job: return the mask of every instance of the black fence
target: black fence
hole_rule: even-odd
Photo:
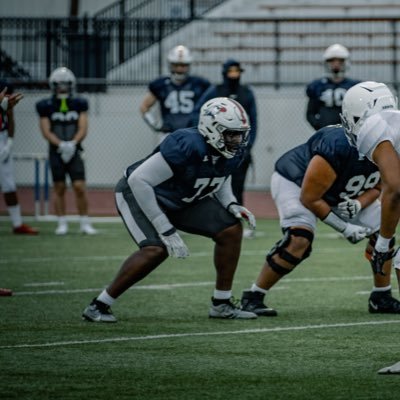
[[[98,12],[93,16],[96,18],[166,18],[178,19],[182,18],[190,20],[201,16],[215,7],[223,3],[226,0],[119,0]]]
[[[280,86],[302,85],[322,73],[322,54],[325,48],[333,43],[343,43],[351,52],[352,74],[361,79],[380,80],[391,84],[397,88],[400,72],[399,68],[400,18],[345,18],[337,19],[325,18],[215,19],[195,17],[191,15],[187,18],[112,18],[98,17],[73,19],[17,18],[4,18],[0,20],[0,49],[1,75],[13,79],[18,85],[31,86],[44,85],[52,70],[61,65],[69,66],[76,74],[79,82],[94,91],[104,91],[107,84],[145,84],[158,75],[167,71],[166,56],[169,49],[178,44],[186,44],[194,54],[193,71],[215,81],[220,79],[220,67],[225,58],[234,57],[243,63],[247,71],[247,82],[254,84]]]

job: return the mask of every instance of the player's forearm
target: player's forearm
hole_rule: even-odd
[[[88,130],[88,120],[87,113],[81,113],[78,122],[78,128],[73,138],[73,140],[77,143],[79,143],[83,141],[87,134]]]
[[[230,204],[233,203],[237,203],[237,200],[232,191],[231,182],[231,177],[230,175],[226,181],[225,181],[221,187],[215,194],[215,196],[220,203],[221,203],[223,207],[227,209]]]
[[[381,189],[379,188],[373,188],[368,190],[367,190],[358,197],[357,199],[360,203],[363,209],[367,207],[373,203],[374,201],[378,199],[381,193]]]
[[[158,204],[154,188],[159,184],[172,177],[173,173],[169,166],[160,153],[156,153],[136,169],[128,178],[128,183],[135,198],[141,209],[159,233],[163,233],[173,228],[167,217]]]
[[[380,230],[380,234],[385,238],[390,238],[395,235],[396,227],[399,221],[400,217],[400,188],[398,189],[384,188],[382,199],[381,225]]]
[[[8,126],[7,130],[8,134],[8,137],[13,138],[15,134],[15,123],[14,114],[11,109],[10,111],[7,112],[7,116]]]
[[[301,201],[303,205],[307,208],[321,220],[325,219],[327,215],[331,212],[331,208],[329,205],[325,200],[321,199],[310,199],[305,197],[301,197]]]
[[[74,136],[73,139],[77,144],[83,141],[87,134],[87,129],[85,128],[80,128],[82,129],[78,129],[78,130]]]
[[[60,142],[61,144],[61,139],[56,136],[53,132],[49,131],[42,131],[42,134],[45,139],[46,140],[51,144],[55,146],[59,146]]]

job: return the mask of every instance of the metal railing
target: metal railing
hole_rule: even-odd
[[[191,20],[201,16],[215,7],[227,0],[119,0],[112,4],[97,12],[93,17],[104,19],[113,18],[111,19],[120,18],[176,18],[180,19],[182,18]]]

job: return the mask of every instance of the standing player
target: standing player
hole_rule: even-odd
[[[66,190],[66,176],[69,175],[75,195],[77,207],[80,217],[80,232],[91,235],[98,233],[90,223],[88,216],[88,203],[86,191],[85,170],[82,154],[83,150],[81,143],[87,135],[88,123],[88,103],[85,99],[75,96],[74,92],[76,83],[75,75],[67,68],[61,67],[54,70],[50,76],[49,82],[52,93],[52,97],[41,100],[35,105],[40,118],[40,127],[43,137],[49,142],[49,160],[53,179],[55,198],[55,208],[58,219],[58,225],[55,232],[58,235],[65,235],[68,231],[66,216],[65,194]]]
[[[20,93],[13,94],[13,90],[11,85],[7,85],[5,81],[0,81],[0,145],[0,176],[1,188],[6,206],[11,219],[14,234],[33,235],[37,235],[39,231],[23,223],[16,189],[16,185],[14,176],[13,161],[11,153],[15,132],[14,107],[24,96]]]
[[[376,274],[387,274],[385,268],[386,262],[394,256],[392,245],[400,216],[400,112],[397,108],[397,100],[385,84],[369,81],[360,83],[347,92],[343,101],[342,121],[351,144],[357,148],[360,154],[364,156],[376,165],[380,172],[383,186],[381,223],[379,235],[376,243],[371,263]],[[400,252],[396,253],[395,266],[398,279],[400,279]]]
[[[333,44],[326,49],[323,55],[324,62],[328,76],[315,80],[308,84],[306,89],[306,93],[309,99],[307,106],[306,117],[311,126],[316,130],[328,125],[339,124],[342,101],[346,91],[360,81],[348,78],[345,75],[349,67],[349,52],[347,48],[340,44]]]
[[[349,242],[355,244],[367,237],[366,258],[370,259],[379,232],[381,206],[378,198],[380,194],[380,179],[379,172],[375,165],[365,158],[360,157],[356,149],[349,144],[343,128],[338,125],[323,128],[317,132],[305,143],[285,153],[276,163],[271,182],[271,192],[279,213],[281,226],[284,236],[268,253],[263,267],[256,281],[249,290],[243,292],[242,305],[244,310],[252,311],[259,315],[272,316],[277,315],[276,311],[266,306],[263,302],[266,293],[280,280],[311,254],[314,235],[318,218],[342,234]],[[391,296],[390,273],[392,264],[388,261],[383,267],[385,275],[374,274],[374,285],[369,300],[369,313],[400,313],[400,302]],[[394,239],[387,244],[391,250],[394,245]]]
[[[215,242],[214,261],[216,272],[216,284],[209,313],[210,318],[241,319],[250,319],[258,317],[253,313],[242,311],[230,301],[233,279],[240,255],[242,232],[242,226],[238,219],[247,219],[251,227],[255,229],[255,219],[251,212],[237,204],[232,192],[230,176],[241,161],[243,148],[246,144],[250,127],[246,113],[239,103],[226,98],[215,98],[206,103],[202,108],[198,128],[180,129],[171,134],[145,159],[135,163],[128,167],[123,177],[116,186],[116,202],[118,210],[132,238],[140,248],[125,260],[113,281],[83,312],[84,319],[95,322],[117,322],[110,308],[116,299],[132,286],[144,278],[170,256],[185,258],[190,254],[177,229],[190,233],[209,237]]]
[[[239,102],[243,107],[249,116],[251,127],[249,135],[249,142],[242,162],[235,174],[232,175],[232,190],[239,204],[244,204],[243,196],[246,177],[249,168],[253,161],[251,151],[255,142],[257,133],[257,109],[256,102],[253,90],[247,85],[240,84],[241,76],[244,70],[241,66],[240,62],[234,59],[227,59],[222,66],[222,73],[223,83],[210,86],[200,99],[194,111],[194,119],[197,123],[200,108],[204,103],[212,98],[219,97],[229,97]],[[244,237],[250,237],[254,231],[246,229],[244,231]]]
[[[190,75],[190,66],[192,62],[192,55],[187,47],[180,45],[173,48],[169,53],[167,58],[171,75],[159,77],[150,83],[146,94],[140,107],[140,111],[146,123],[156,132],[161,132],[160,141],[164,139],[167,134],[179,129],[191,126],[192,114],[195,106],[203,92],[210,86],[210,82],[204,78]],[[150,109],[158,102],[160,107],[162,121],[158,121]]]

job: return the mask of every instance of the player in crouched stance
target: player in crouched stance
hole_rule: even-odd
[[[271,181],[271,192],[279,213],[283,237],[270,251],[256,281],[249,290],[244,291],[241,302],[243,309],[264,316],[276,316],[278,312],[264,304],[265,295],[274,285],[310,255],[318,218],[339,232],[351,243],[355,244],[367,237],[366,256],[369,261],[377,239],[380,226],[381,205],[378,199],[380,195],[380,174],[375,164],[358,154],[357,149],[351,146],[341,125],[335,125],[320,129],[305,143],[287,152],[276,162]],[[374,274],[374,285],[369,300],[369,313],[400,313],[400,302],[391,296],[390,273],[392,264],[388,261],[383,264],[383,274]],[[394,239],[387,245],[393,250]]]
[[[231,175],[240,163],[247,140],[250,127],[247,114],[239,103],[227,98],[215,98],[205,103],[202,108],[198,128],[190,128],[180,129],[171,134],[145,159],[128,166],[123,178],[117,183],[115,196],[118,210],[129,232],[139,249],[125,260],[112,283],[83,311],[83,319],[95,322],[117,322],[110,308],[118,297],[133,285],[144,278],[170,256],[181,258],[189,257],[189,251],[177,230],[208,237],[215,241],[214,260],[216,271],[216,284],[209,312],[210,318],[245,319],[252,319],[258,316],[252,312],[243,311],[231,302],[233,280],[240,254],[242,234],[242,227],[240,219],[246,219],[251,227],[255,229],[255,218],[251,212],[237,203],[231,189]]]

